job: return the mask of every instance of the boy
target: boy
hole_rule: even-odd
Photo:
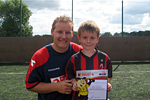
[[[75,77],[76,79],[76,71],[81,70],[93,70],[104,69],[108,69],[108,92],[110,92],[112,88],[110,83],[109,85],[109,83],[112,77],[112,65],[110,60],[108,56],[104,53],[96,49],[95,47],[99,40],[100,30],[98,26],[95,22],[89,20],[84,22],[80,25],[80,26],[78,30],[78,37],[79,41],[81,44],[83,48],[80,52],[77,53],[72,56],[68,62],[66,69],[66,78],[72,80],[73,88],[74,91],[78,91],[77,83]],[[79,100],[78,97],[78,92],[74,92],[72,99],[73,100]],[[85,98],[81,100],[86,100],[89,98],[85,97]]]

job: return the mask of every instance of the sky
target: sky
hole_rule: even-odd
[[[110,32],[112,35],[117,32],[120,33],[122,30],[122,0],[73,0],[73,13],[74,31],[77,31],[81,23],[87,20],[91,20],[95,21],[100,28],[102,34],[106,32]],[[33,35],[43,35],[47,34],[50,35],[51,33],[51,27],[54,19],[59,16],[64,16],[64,15],[71,18],[72,20],[72,0],[21,0],[26,4],[27,4],[32,13],[32,14],[29,20],[30,25],[33,26]],[[141,31],[150,30],[150,0],[123,0],[123,31],[126,32]]]

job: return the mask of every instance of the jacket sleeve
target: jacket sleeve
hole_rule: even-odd
[[[74,57],[73,55],[69,60],[66,67],[66,72],[65,76],[66,74],[66,79],[71,79],[75,78],[76,74],[75,70]]]
[[[30,62],[28,70],[26,76],[25,80],[25,84],[27,89],[30,89],[34,87],[39,84],[39,83],[43,81],[43,79],[44,79],[42,75],[43,75],[42,67],[45,62],[47,61],[49,56],[48,51],[46,47],[44,47],[42,48],[36,52],[35,53],[32,57]]]
[[[108,74],[108,78],[112,78],[112,65],[110,60],[109,58],[107,62]]]

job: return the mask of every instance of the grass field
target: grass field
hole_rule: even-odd
[[[112,87],[113,85],[113,90],[109,93],[108,94],[109,99],[112,100],[150,100],[150,64],[129,64],[127,65],[121,65],[114,71],[113,72],[113,77],[111,81]],[[25,78],[28,67],[28,65],[0,65],[0,100],[37,100],[37,93],[27,91],[24,83]],[[115,69],[117,65],[113,65],[113,69]]]

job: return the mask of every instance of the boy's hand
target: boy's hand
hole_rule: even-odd
[[[109,93],[112,89],[112,87],[110,83],[108,83],[107,86],[107,90]]]
[[[75,91],[79,91],[78,90],[77,82],[76,81],[73,85],[72,89]]]

